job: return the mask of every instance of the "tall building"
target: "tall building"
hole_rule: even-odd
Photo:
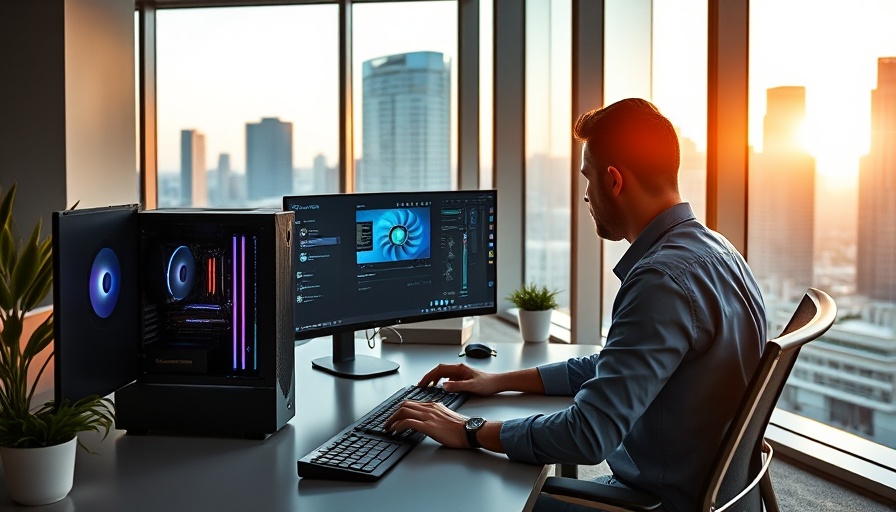
[[[767,89],[767,107],[764,124],[762,153],[756,153],[750,164],[748,226],[750,242],[748,251],[749,265],[762,284],[764,293],[784,297],[802,295],[813,282],[815,183],[815,159],[799,144],[799,132],[805,117],[805,88],[800,86],[786,86]]]
[[[361,191],[412,190],[445,190],[451,188],[450,145],[450,67],[441,52],[413,52],[372,59],[364,62],[362,72],[362,153],[363,167],[357,170],[356,188]]]
[[[326,158],[323,154],[319,154],[314,157],[313,162],[312,176],[313,190],[316,193],[335,193],[339,192],[339,174],[337,168],[327,166]]]
[[[220,153],[218,158],[217,175],[217,182],[218,186],[217,191],[217,203],[223,205],[229,204],[232,200],[231,189],[231,179],[232,173],[230,157],[229,153]]]
[[[181,130],[181,204],[185,206],[202,207],[207,205],[207,184],[205,154],[205,136],[196,129]]]
[[[283,196],[292,192],[293,157],[292,138],[292,123],[281,121],[277,118],[262,118],[260,123],[246,123],[246,177],[248,186],[247,197],[248,201],[256,201],[270,199],[278,204]]]
[[[896,211],[896,122],[896,56],[878,59],[878,86],[871,94],[871,144],[869,153],[861,159],[859,178],[857,269],[857,292],[873,299],[896,303]]]

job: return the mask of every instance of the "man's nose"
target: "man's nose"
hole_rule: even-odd
[[[588,203],[589,201],[588,197],[587,196],[586,194],[583,198],[584,200],[584,202]]]

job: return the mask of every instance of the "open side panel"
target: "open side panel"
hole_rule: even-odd
[[[139,316],[139,258],[137,246],[137,205],[128,205],[89,209],[53,212],[55,398],[58,403],[65,399],[74,401],[92,394],[104,396],[136,379],[138,350],[140,343]]]

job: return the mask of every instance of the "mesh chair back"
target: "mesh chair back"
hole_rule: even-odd
[[[802,346],[824,334],[831,326],[836,316],[836,306],[830,296],[821,291],[810,288],[804,296],[791,319],[781,334],[776,338],[767,342],[756,371],[747,387],[745,395],[724,439],[702,494],[704,500],[702,510],[709,511],[728,502],[750,485],[760,472],[762,465],[761,447],[769,420]],[[756,486],[729,510],[750,512],[762,510],[760,488]]]

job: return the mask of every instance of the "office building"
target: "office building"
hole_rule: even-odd
[[[222,205],[226,205],[230,203],[232,199],[231,188],[232,174],[230,154],[226,153],[219,154],[216,179],[217,183],[217,204]]]
[[[362,69],[362,154],[363,167],[357,171],[357,191],[416,190],[446,190],[451,188],[450,127],[450,67],[442,53],[434,52],[414,52],[394,55],[364,61]]]
[[[196,129],[181,130],[181,206],[203,207],[207,205],[207,182],[205,156],[205,136]]]
[[[339,191],[339,179],[338,168],[328,166],[325,155],[319,154],[313,158],[312,179],[313,192],[318,193],[335,193]]]
[[[751,240],[748,256],[750,266],[762,284],[763,294],[785,297],[800,296],[813,282],[815,186],[815,159],[800,146],[799,129],[806,116],[805,88],[800,86],[786,86],[768,89],[766,113],[763,125],[763,152],[755,154],[750,166],[748,226]]]
[[[871,303],[846,297],[837,300],[841,319],[823,337],[804,347],[778,405],[781,408],[848,431],[886,446],[896,446],[896,383],[892,377],[896,372],[896,304]],[[781,332],[794,304],[772,303],[767,304],[776,314],[770,315],[770,331]]]
[[[282,196],[292,191],[293,157],[292,135],[293,131],[292,123],[281,121],[277,118],[262,118],[259,123],[246,123],[246,161],[247,199],[252,202],[269,202],[277,204]]]
[[[857,292],[876,300],[896,302],[896,221],[896,202],[893,197],[896,190],[896,110],[896,57],[879,58],[877,88],[871,92],[871,140],[870,151],[861,161],[859,179],[857,281]]]

